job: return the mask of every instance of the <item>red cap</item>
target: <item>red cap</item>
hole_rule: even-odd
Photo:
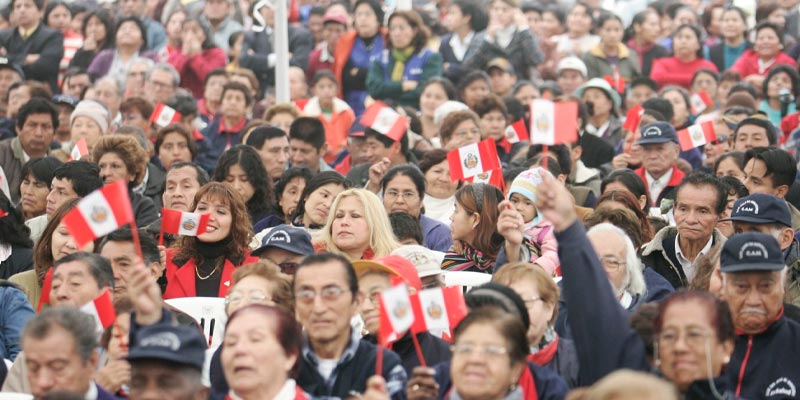
[[[360,260],[353,262],[354,269],[359,277],[370,271],[381,271],[401,278],[410,288],[414,288],[418,292],[422,290],[422,283],[418,273],[417,269],[413,263],[404,257],[397,255],[389,255],[373,260]]]

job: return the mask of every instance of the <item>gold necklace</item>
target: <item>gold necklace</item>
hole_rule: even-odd
[[[195,270],[197,278],[201,280],[202,281],[209,279],[210,277],[214,275],[218,268],[220,263],[218,260],[210,273],[204,277],[200,275],[199,266],[195,264]]]

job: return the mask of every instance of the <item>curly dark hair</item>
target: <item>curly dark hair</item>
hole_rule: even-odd
[[[25,224],[21,207],[15,208],[8,197],[0,190],[0,215],[8,214],[0,218],[0,243],[27,248],[33,248],[33,243],[30,237],[30,230]]]
[[[254,148],[249,146],[240,144],[233,147],[223,153],[219,160],[216,168],[211,179],[218,182],[225,182],[231,166],[238,165],[247,175],[247,177],[254,190],[254,194],[246,203],[248,213],[254,223],[267,216],[274,209],[274,202],[273,185],[271,180],[265,169],[260,156]]]

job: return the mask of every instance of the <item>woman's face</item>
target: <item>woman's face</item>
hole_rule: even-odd
[[[504,137],[504,133],[507,122],[503,113],[498,110],[493,110],[481,116],[481,128],[484,138],[489,137],[493,138],[498,141]]]
[[[772,98],[778,98],[780,95],[781,89],[787,89],[791,94],[792,90],[792,83],[791,78],[788,73],[784,72],[778,72],[771,76],[771,77],[767,84],[767,97]]]
[[[744,173],[743,171],[732,157],[727,157],[720,162],[717,168],[716,172],[716,176],[720,177],[727,176],[732,176],[738,179],[743,182],[744,180]]]
[[[374,11],[367,3],[361,3],[355,10],[353,24],[356,31],[359,36],[365,38],[370,38],[377,34],[380,26],[380,24]]]
[[[209,198],[209,196],[204,196],[199,201],[193,212],[198,213],[209,213],[210,216],[208,222],[206,232],[197,236],[201,242],[212,243],[218,242],[228,237],[230,233],[232,224],[232,214],[231,207],[216,198]]]
[[[768,60],[776,56],[783,48],[780,39],[775,31],[771,29],[765,28],[757,32],[754,45],[754,50],[758,53],[759,57],[765,60]]]
[[[726,207],[721,216],[720,220],[716,226],[725,237],[731,237],[734,233],[734,229],[731,221],[727,221],[724,219],[730,218],[734,204],[738,197],[734,194],[729,193],[727,197]]]
[[[383,290],[391,288],[391,282],[389,276],[383,273],[369,273],[359,278],[359,290],[362,300],[359,309],[362,319],[364,320],[365,328],[370,334],[377,334],[380,323],[379,313],[378,296]]]
[[[453,182],[450,175],[450,168],[448,160],[445,160],[440,163],[433,166],[425,173],[426,185],[426,195],[439,199],[445,199],[453,196],[458,186],[458,182]]]
[[[131,21],[127,21],[120,26],[116,34],[116,43],[118,47],[122,45],[138,48],[144,43],[143,37],[143,33],[137,24]]]
[[[472,119],[467,119],[458,124],[455,128],[450,138],[444,145],[447,150],[458,148],[470,144],[478,143],[483,135],[480,128],[475,123]]]
[[[602,89],[592,88],[587,88],[583,93],[582,100],[586,103],[593,103],[594,116],[610,116],[613,106],[612,102]]]
[[[718,83],[712,76],[706,73],[700,73],[695,79],[692,85],[692,92],[697,93],[704,91],[710,96],[714,98],[717,92]]]
[[[662,97],[669,101],[672,105],[674,113],[673,121],[673,125],[677,127],[683,126],[688,120],[690,115],[690,111],[684,97],[677,91],[674,90],[663,93]]]
[[[249,275],[236,282],[236,283],[231,289],[226,298],[226,314],[229,316],[239,309],[251,304],[275,305],[272,295],[273,283],[264,277],[256,275]]]
[[[80,251],[92,252],[94,249],[94,243],[92,242],[87,243],[82,249],[78,248],[72,236],[69,232],[65,224],[62,221],[53,232],[51,239],[51,250],[54,261],[56,261],[70,254]]]
[[[439,106],[448,100],[447,94],[441,84],[430,84],[425,87],[420,96],[420,110],[423,116],[432,119],[435,111]]]
[[[85,34],[88,36],[93,36],[94,40],[100,42],[104,41],[106,37],[107,33],[105,25],[101,21],[98,17],[94,16],[89,18],[86,26],[86,30]]]
[[[722,16],[723,8],[721,7],[715,7],[711,9],[711,16],[710,23],[708,28],[708,32],[709,36],[719,37],[720,33],[720,28]]]
[[[693,60],[697,57],[697,53],[701,46],[698,38],[695,34],[694,31],[689,28],[684,28],[675,33],[673,40],[673,47],[675,55],[678,58],[685,61],[689,61]]]
[[[463,95],[464,101],[469,107],[473,107],[478,101],[486,97],[490,92],[490,87],[488,82],[481,79],[477,79],[466,86],[463,91]]]
[[[723,367],[726,358],[730,356],[733,346],[733,342],[719,342],[716,336],[715,330],[709,322],[711,318],[706,307],[695,300],[672,303],[664,312],[664,321],[662,329],[657,338],[660,361],[660,370],[668,380],[674,383],[682,393],[695,381],[708,378],[708,364],[711,364],[711,377],[718,377]]]
[[[67,8],[63,5],[59,5],[54,8],[48,16],[48,26],[52,28],[63,32],[67,30],[70,26],[71,18],[71,14]]]
[[[508,27],[514,23],[515,13],[516,9],[503,1],[499,0],[494,0],[489,7],[489,17],[491,22],[495,23],[504,28]]]
[[[22,180],[20,187],[21,203],[26,220],[27,219],[44,214],[46,210],[46,199],[49,192],[48,183],[38,180],[31,174]]]
[[[613,19],[608,19],[603,25],[600,30],[599,35],[603,44],[610,46],[615,46],[621,43],[623,36],[624,29],[620,21]]]
[[[206,39],[205,34],[198,21],[194,20],[190,20],[189,22],[184,22],[182,29],[182,39],[185,43],[188,40],[194,39],[198,41],[201,45]]]
[[[744,37],[744,33],[747,27],[745,22],[741,17],[739,13],[732,10],[724,12],[721,19],[720,28],[722,36],[727,39],[738,39]]]
[[[508,354],[509,344],[498,329],[488,323],[475,323],[462,332],[455,343],[451,363],[451,376],[454,390],[465,400],[478,399],[492,399],[503,398],[510,386],[516,383],[524,365],[513,364]]]
[[[524,85],[517,90],[516,94],[514,94],[514,98],[520,102],[524,107],[529,107],[533,100],[541,97],[540,93],[536,87],[532,85]]]
[[[592,20],[588,9],[582,5],[574,6],[567,16],[566,23],[568,32],[576,36],[582,36],[589,32],[591,28]]]
[[[128,170],[124,161],[116,152],[108,152],[103,154],[97,162],[100,169],[100,176],[103,180],[105,184],[109,184],[118,180],[122,180],[126,182],[132,182],[134,178],[133,172]]]
[[[342,185],[331,183],[318,188],[310,194],[306,200],[304,210],[304,222],[306,226],[312,225],[324,225],[327,221],[329,211],[335,197],[345,189]]]
[[[369,247],[372,227],[369,224],[365,217],[364,207],[360,200],[354,196],[349,196],[341,199],[335,212],[331,228],[331,234],[334,244],[341,250],[346,252],[353,251],[358,251],[362,252]]]
[[[166,31],[168,38],[174,41],[180,40],[182,36],[182,28],[183,24],[186,19],[186,15],[183,11],[179,11],[172,14],[167,22]]]
[[[288,134],[290,129],[291,125],[295,118],[292,114],[288,113],[277,113],[269,120],[269,124],[282,130]]]
[[[652,12],[647,14],[641,25],[637,25],[639,30],[637,32],[637,36],[646,43],[653,43],[660,37],[661,33],[661,27],[660,20],[657,14]]]
[[[544,12],[542,15],[542,27],[547,36],[552,36],[564,33],[564,27],[561,23],[559,19],[551,12]]]
[[[461,9],[458,5],[451,4],[448,8],[443,24],[449,32],[454,32],[470,23],[470,17],[463,14]]]
[[[779,27],[784,28],[786,23],[786,12],[784,8],[778,7],[773,12],[768,15],[767,20],[768,21],[779,26]]]
[[[394,48],[403,49],[411,46],[413,39],[417,35],[418,29],[412,27],[406,19],[401,17],[394,17],[389,22],[389,38]]]
[[[474,229],[475,230],[479,216],[468,211],[457,201],[455,203],[455,212],[450,216],[451,222],[450,228],[452,240],[455,241],[460,240],[469,243],[471,242],[475,235]]]
[[[76,143],[78,141],[83,137],[86,141],[87,147],[91,150],[97,141],[103,134],[101,127],[92,119],[86,116],[78,116],[75,117],[71,126],[70,133],[72,141]]]
[[[239,164],[234,164],[229,167],[228,172],[225,178],[225,182],[229,183],[242,197],[245,203],[251,200],[255,192],[255,189],[250,181],[248,174],[243,170]]]
[[[519,281],[511,283],[509,287],[519,294],[524,302],[530,318],[530,325],[527,334],[530,347],[538,345],[543,337],[555,310],[553,304],[546,303],[541,299],[537,283],[532,279],[524,279]]]
[[[282,193],[278,202],[284,215],[287,216],[291,216],[295,211],[301,195],[306,185],[306,180],[300,177],[294,177],[286,185]]]
[[[222,346],[221,360],[224,374],[233,392],[242,395],[256,393],[262,387],[266,385],[280,387],[287,379],[291,370],[297,359],[297,355],[288,355],[278,340],[274,332],[276,324],[272,319],[264,316],[256,311],[251,311],[239,316],[228,324]]]
[[[383,192],[383,203],[387,213],[396,212],[404,212],[417,218],[421,215],[422,202],[422,198],[412,180],[407,176],[398,174],[390,181],[386,185]]]

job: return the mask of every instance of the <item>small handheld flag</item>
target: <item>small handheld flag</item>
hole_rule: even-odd
[[[504,134],[509,143],[516,143],[528,140],[529,136],[528,130],[524,119],[520,119],[507,127],[505,130]]]
[[[534,99],[531,104],[531,121],[530,138],[531,144],[551,145],[576,142],[578,138],[577,122],[578,118],[578,111],[577,103],[573,101],[555,103],[549,100],[538,99]]]
[[[384,103],[380,101],[374,101],[365,111],[361,118],[361,123],[364,127],[368,127],[390,138],[396,142],[400,140],[406,132],[409,124],[409,119],[401,115]]]
[[[454,181],[464,180],[485,172],[497,169],[501,167],[499,158],[495,142],[492,138],[488,138],[478,143],[467,145],[450,151],[447,155],[448,162],[450,166],[451,179]]]
[[[155,107],[151,116],[150,122],[155,124],[159,127],[164,127],[172,123],[180,122],[182,115],[174,109],[162,103],[158,103]]]
[[[715,129],[713,121],[707,121],[700,124],[696,124],[688,127],[677,132],[678,137],[682,152],[713,142],[717,140]]]
[[[76,161],[85,158],[89,154],[85,138],[82,138],[77,141],[73,147],[72,151],[70,153],[70,161]]]
[[[714,104],[713,101],[707,92],[705,90],[695,93],[691,96],[690,101],[691,106],[693,115],[699,115]]]
[[[107,234],[126,224],[134,222],[134,217],[125,180],[118,180],[91,193],[84,198],[70,211],[64,216],[63,221],[79,248],[99,237]]]

